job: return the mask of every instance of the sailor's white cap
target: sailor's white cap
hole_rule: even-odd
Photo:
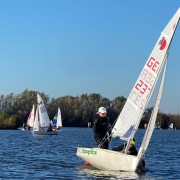
[[[99,108],[97,113],[107,113],[106,108],[105,107],[101,107]]]

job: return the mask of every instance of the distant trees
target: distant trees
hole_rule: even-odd
[[[180,115],[172,114],[167,114],[160,112],[158,112],[157,119],[156,118],[156,123],[163,129],[167,129],[172,122],[174,126],[174,127],[178,129],[180,128]],[[149,107],[151,108],[147,108],[145,111],[140,123],[139,128],[144,128],[146,123],[147,124],[148,124],[151,114],[151,113],[153,109],[153,107]]]
[[[171,122],[172,124],[173,122],[174,128],[180,129],[180,115],[178,114],[167,114],[167,115],[169,119],[169,124],[168,124],[169,126]]]
[[[112,100],[95,93],[88,94],[84,94],[75,97],[71,96],[66,96],[55,98],[49,98],[49,96],[41,92],[40,94],[47,108],[50,119],[52,119],[57,112],[58,107],[60,107],[62,115],[63,122],[63,126],[76,127],[87,127],[88,122],[93,123],[97,111],[100,106],[106,107],[109,116],[112,124],[114,123],[122,109],[126,101],[126,98],[122,96],[116,98]],[[0,128],[16,128],[20,126],[27,121],[28,116],[32,108],[33,104],[36,106],[37,98],[37,91],[33,91],[26,89],[20,94],[16,95],[12,93],[6,95],[0,95]],[[180,128],[180,115],[165,114],[160,112],[158,113],[157,122],[161,123],[162,128],[168,128],[169,124],[173,123],[176,128]],[[152,108],[148,108],[145,112],[141,121],[139,128],[144,128],[144,124],[148,124]]]

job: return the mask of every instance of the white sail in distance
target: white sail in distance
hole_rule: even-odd
[[[34,121],[33,130],[34,131],[40,131],[40,127],[39,114],[39,108],[37,105],[36,112]]]
[[[60,108],[58,108],[57,121],[56,127],[59,128],[57,127],[62,127],[62,120]]]
[[[46,108],[42,99],[38,93],[37,95],[37,100],[39,109],[39,113],[40,123],[41,127],[48,127],[50,123],[50,121]]]
[[[35,110],[34,105],[33,103],[33,107],[30,114],[29,113],[28,120],[27,121],[29,126],[32,127],[33,127],[35,115]]]

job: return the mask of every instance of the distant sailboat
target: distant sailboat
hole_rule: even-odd
[[[49,125],[51,124],[46,108],[42,99],[38,93],[37,95],[37,106],[35,120],[33,130],[33,134],[36,135],[56,135],[59,133],[56,131],[49,131],[47,130]]]
[[[91,122],[88,122],[88,128],[92,127],[91,126]]]
[[[180,7],[178,10],[162,32],[155,46],[131,92],[112,130],[111,137],[118,137],[123,140],[127,142],[124,152],[125,153],[105,149],[97,148],[89,148],[81,147],[77,148],[76,156],[78,156],[91,165],[99,169],[108,170],[133,171],[144,169],[144,156],[150,141],[153,132],[161,98],[165,76],[166,69],[167,59],[169,48],[171,42],[180,18]],[[152,95],[163,67],[164,69],[157,96],[151,116],[140,148],[137,156],[128,155],[128,151],[131,143],[139,126],[141,119],[149,101]]]
[[[160,129],[161,127],[160,123],[158,122],[156,122],[155,125],[155,129]]]
[[[35,115],[35,110],[34,103],[31,111],[31,112],[28,117],[27,124],[30,128],[33,128],[34,121]]]
[[[28,131],[32,128],[30,127],[33,127],[34,121],[34,104],[32,108],[32,109],[29,115],[26,123],[23,123],[22,131]]]
[[[169,126],[169,130],[173,130],[173,124],[172,122]]]
[[[62,120],[61,111],[59,107],[58,109],[58,113],[54,116],[53,121],[53,125],[55,126],[54,130],[55,129],[59,130],[62,126]]]

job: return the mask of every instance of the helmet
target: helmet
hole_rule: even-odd
[[[134,139],[131,141],[132,146],[133,145],[137,144],[136,143]]]
[[[105,107],[101,107],[98,109],[98,113],[107,113],[106,108]]]

